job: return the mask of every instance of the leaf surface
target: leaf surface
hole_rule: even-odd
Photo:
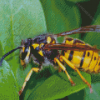
[[[0,65],[0,99],[3,100],[19,100],[18,90],[18,86],[17,81],[12,70],[11,69],[9,65],[6,61],[4,61],[2,67]]]

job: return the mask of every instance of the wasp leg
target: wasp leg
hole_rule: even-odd
[[[27,75],[24,82],[22,87],[20,91],[19,90],[19,94],[20,96],[23,91],[26,85],[27,81],[29,81],[30,78],[33,72],[39,72],[40,69],[38,68],[32,68]]]
[[[73,63],[72,63],[67,59],[63,56],[60,56],[60,59],[63,59],[70,67],[76,71],[77,71],[77,72],[83,81],[87,84],[90,89],[90,93],[94,92],[93,91],[91,86],[89,82],[84,78],[80,72],[75,66]]]
[[[54,58],[54,62],[58,64],[61,69],[65,72],[68,78],[72,85],[73,87],[75,84],[68,73],[64,65],[56,58]]]

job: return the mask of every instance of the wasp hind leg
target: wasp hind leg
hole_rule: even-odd
[[[64,65],[56,58],[54,58],[54,62],[58,64],[60,68],[59,69],[63,70],[66,74],[69,80],[73,87],[75,84],[68,73]]]
[[[19,94],[20,96],[23,91],[26,85],[27,81],[29,81],[30,78],[33,72],[39,72],[40,69],[38,68],[32,68],[27,75],[24,82],[22,87],[20,91],[19,90]]]
[[[77,72],[83,81],[87,84],[90,89],[90,93],[94,92],[93,91],[90,83],[85,79],[77,68],[76,66],[63,56],[60,56],[60,59],[65,61],[69,66]]]

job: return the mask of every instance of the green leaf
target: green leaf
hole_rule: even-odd
[[[65,31],[71,30],[75,28],[78,28],[81,22],[80,15],[78,7],[74,4],[69,2],[67,2],[60,0],[56,1],[56,0],[51,1],[49,0],[41,0],[41,1],[43,7],[46,20],[47,27],[48,31],[52,33],[53,31],[53,33],[57,33]]]
[[[84,96],[85,92],[84,94],[84,89],[76,93],[72,94],[68,96],[68,100],[75,100],[73,99],[80,100],[84,100]],[[63,98],[62,100],[64,100]],[[88,88],[88,87],[87,86],[87,88]],[[88,91],[89,93],[89,90]]]
[[[80,78],[77,74],[76,72],[70,72],[70,74],[73,80],[76,84],[76,86],[71,86],[71,85],[65,74],[65,73],[62,72],[58,74],[59,73],[57,73],[51,76],[47,79],[46,79],[44,83],[43,83],[39,86],[38,86],[35,88],[33,90],[28,98],[28,100],[33,100],[31,99],[36,100],[41,100],[39,99],[44,100],[53,100],[65,97],[67,94],[67,96],[73,93],[75,93],[81,90],[87,86]],[[91,81],[90,79],[90,75],[87,74],[83,72],[82,71],[82,75],[90,82]],[[89,90],[88,92],[90,92]]]
[[[86,88],[85,90],[86,94],[85,95],[84,100],[100,100],[100,87],[99,89],[100,85],[100,81],[99,83],[93,83],[91,84],[93,91],[94,92],[90,94],[88,91],[90,89]]]
[[[79,28],[81,22],[80,13],[78,7],[74,4],[73,3],[62,0],[57,0],[59,1],[53,0],[41,0],[42,5],[43,7],[46,20],[46,22],[47,28],[49,33],[54,33],[52,34],[59,33],[69,31],[76,28]],[[79,35],[77,34],[73,34],[75,35],[71,35],[71,37],[78,38],[79,38]],[[61,38],[60,37],[59,42],[63,42],[63,39],[65,38]]]
[[[19,100],[18,89],[18,84],[15,82],[17,82],[12,70],[11,69],[7,62],[5,61],[4,61],[2,66],[0,66],[0,99],[3,100]]]
[[[27,84],[22,96],[20,96],[24,98],[24,100],[33,100],[31,99],[35,100],[33,99],[38,100],[40,100],[41,97],[41,100],[50,100],[48,99],[52,100],[60,98],[62,98],[73,93],[75,93],[81,90],[87,86],[82,80],[77,73],[72,70],[69,68],[67,68],[69,73],[71,76],[71,77],[76,84],[75,86],[71,86],[71,84],[68,79],[66,75],[64,74],[66,73],[60,72],[62,73],[58,73],[58,71],[54,71],[56,70],[52,67],[46,67],[48,68],[43,68],[45,69],[40,72],[41,73],[36,74],[34,73],[31,77],[29,81],[28,83],[27,81]],[[82,72],[81,72],[82,74],[90,84],[91,81],[91,78],[89,74]],[[90,92],[89,90],[88,92]]]
[[[83,40],[87,43],[88,43],[93,46],[94,45],[96,45],[99,50],[100,48],[100,42],[99,44],[100,40],[100,33],[98,32],[99,33],[95,32],[89,32],[88,34],[87,32]],[[93,20],[92,25],[100,25],[100,12],[99,14],[100,8],[100,2],[97,8],[97,11]]]
[[[80,91],[69,96],[68,95],[68,100],[73,100],[74,98],[78,100],[99,100],[100,98],[100,88],[99,90],[100,85],[100,81],[98,82],[96,82],[91,84],[93,91],[93,93],[91,93],[89,92],[89,88],[85,88],[84,90]],[[99,76],[99,81],[100,79],[100,74]]]

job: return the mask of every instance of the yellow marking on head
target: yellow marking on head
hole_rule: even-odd
[[[38,53],[42,56],[43,56],[43,53],[41,49]]]
[[[65,43],[68,44],[72,45],[74,42],[74,40],[68,41],[70,40],[66,40]]]
[[[47,37],[47,43],[50,43],[51,41],[51,37]]]
[[[25,51],[25,47],[23,47],[22,49],[23,53]]]
[[[30,46],[27,54],[26,57],[29,57],[30,53]]]
[[[40,45],[36,43],[35,43],[33,44],[32,45],[34,49]]]
[[[24,60],[21,60],[21,64],[22,66],[25,65],[25,64]]]
[[[41,43],[40,46],[40,48],[45,44],[43,43]]]

